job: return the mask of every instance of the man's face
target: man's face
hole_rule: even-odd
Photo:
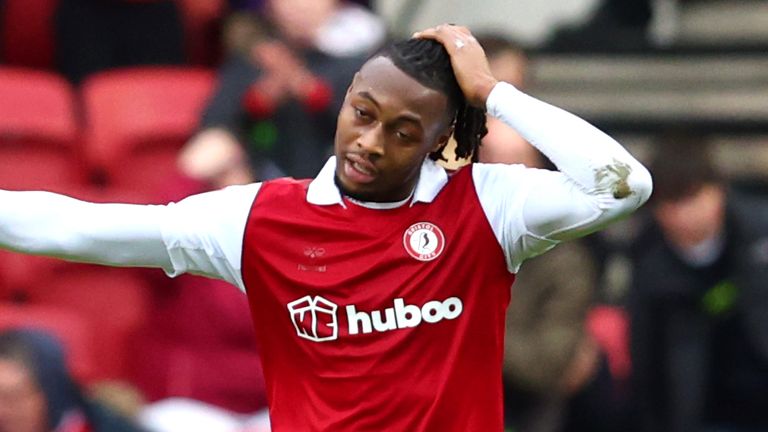
[[[337,158],[336,174],[339,185],[346,195],[360,200],[378,202],[391,202],[406,199],[416,184],[422,163],[426,156],[448,140],[451,132],[448,99],[444,94],[424,86],[398,69],[387,57],[376,57],[365,64],[355,77],[348,91],[338,119],[335,141],[335,154]]]
[[[47,431],[46,403],[42,393],[26,368],[16,361],[5,359],[0,359],[0,432],[43,432]]]
[[[707,184],[690,196],[679,200],[659,203],[654,209],[654,215],[668,241],[679,248],[684,249],[689,249],[705,241],[713,238],[721,232],[724,224],[725,193],[722,187],[714,184]]]

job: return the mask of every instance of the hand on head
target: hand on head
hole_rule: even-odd
[[[489,94],[498,81],[491,72],[488,60],[483,49],[467,27],[444,24],[438,26],[415,33],[412,37],[427,39],[432,39],[441,43],[446,49],[451,58],[452,66],[458,82],[466,98],[472,106],[484,108]]]

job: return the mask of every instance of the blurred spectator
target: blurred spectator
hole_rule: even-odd
[[[180,13],[174,0],[60,0],[55,19],[56,54],[58,69],[72,82],[79,83],[89,74],[111,68],[136,65],[183,64],[185,60],[184,47],[184,32]]]
[[[765,285],[768,278],[768,202],[764,199],[745,196],[731,189],[709,161],[705,140],[689,135],[668,136],[660,144],[651,170],[654,177],[654,194],[650,203],[654,220],[641,239],[636,254],[631,306],[633,371],[642,431],[696,432],[701,431],[768,431],[768,292]]]
[[[504,366],[506,423],[519,432],[594,431],[622,431],[620,404],[614,398],[614,384],[604,354],[586,330],[586,316],[592,304],[598,282],[597,263],[583,240],[560,244],[545,256],[528,260],[518,274],[512,289],[512,298],[507,314]],[[511,128],[495,118],[488,117],[488,132],[479,153],[480,162],[493,163],[522,164],[535,169],[555,169],[554,165]],[[524,49],[519,45],[502,37],[489,35],[477,38],[488,56],[492,71],[497,78],[523,89],[527,79],[528,60]]]
[[[99,404],[86,397],[67,371],[64,353],[60,343],[44,332],[33,330],[8,330],[0,333],[0,432],[136,432],[144,430]]]
[[[180,159],[182,170],[192,177],[206,182],[215,187],[286,175],[297,177],[312,177],[318,172],[332,146],[336,117],[351,78],[367,56],[383,42],[385,31],[383,24],[370,12],[360,6],[333,0],[273,0],[266,2],[267,22],[259,23],[252,31],[238,30],[238,36],[224,39],[242,41],[244,35],[251,35],[252,40],[243,54],[236,51],[220,72],[218,88],[203,116],[201,131],[186,147]]]
[[[585,317],[590,305],[597,280],[590,253],[583,243],[573,242],[559,245],[546,256],[529,260],[518,274],[512,289],[512,298],[507,314],[507,320],[504,365],[507,423],[520,432],[564,431],[567,415],[569,398],[583,389],[596,375],[600,360],[598,347],[585,331]]]
[[[511,128],[499,120],[489,116],[487,120],[488,132],[480,149],[479,157],[481,161],[500,163],[521,163],[531,167],[539,167],[542,162],[538,157],[543,157]],[[508,82],[521,89],[525,88],[528,68],[528,59],[523,47],[511,40],[491,35],[477,38],[488,55],[490,65],[494,74],[499,80]]]

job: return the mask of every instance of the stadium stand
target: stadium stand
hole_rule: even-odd
[[[49,331],[60,339],[64,345],[69,363],[69,368],[77,380],[83,383],[87,383],[93,380],[97,362],[92,349],[95,329],[82,319],[74,312],[60,308],[48,306],[23,306],[0,303],[0,330],[15,328],[34,328]]]
[[[149,286],[139,271],[132,270],[108,268],[92,265],[77,265],[69,263],[62,263],[43,273],[38,273],[27,294],[28,304],[60,308],[74,313],[94,329],[99,329],[93,335],[93,352],[99,363],[94,367],[92,378],[97,379],[123,378],[130,362],[138,360],[136,356],[131,355],[129,346],[134,334],[142,325],[149,310],[148,299]]]
[[[177,154],[179,150],[196,129],[200,113],[213,85],[213,75],[205,69],[186,68],[130,68],[96,74],[83,83],[82,92],[86,120],[85,133],[85,147],[88,160],[106,176],[107,183],[112,187],[123,187],[149,194],[155,194],[163,188],[164,181],[175,175]]]
[[[35,189],[82,183],[85,178],[84,166],[79,159],[77,148],[78,131],[75,112],[74,91],[64,79],[53,73],[20,68],[1,67],[0,72],[0,124],[0,187],[8,189]]]

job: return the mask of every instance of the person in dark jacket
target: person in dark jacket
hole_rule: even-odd
[[[662,144],[652,168],[655,184],[651,207],[653,220],[636,253],[631,305],[634,380],[642,431],[694,432],[701,431],[763,431],[768,428],[768,338],[768,200],[739,194],[730,188],[708,159],[706,149],[700,140],[679,138]]]
[[[58,340],[43,331],[27,329],[14,329],[0,332],[0,432],[144,432],[141,428],[88,398],[79,387],[67,371],[64,352]]]

